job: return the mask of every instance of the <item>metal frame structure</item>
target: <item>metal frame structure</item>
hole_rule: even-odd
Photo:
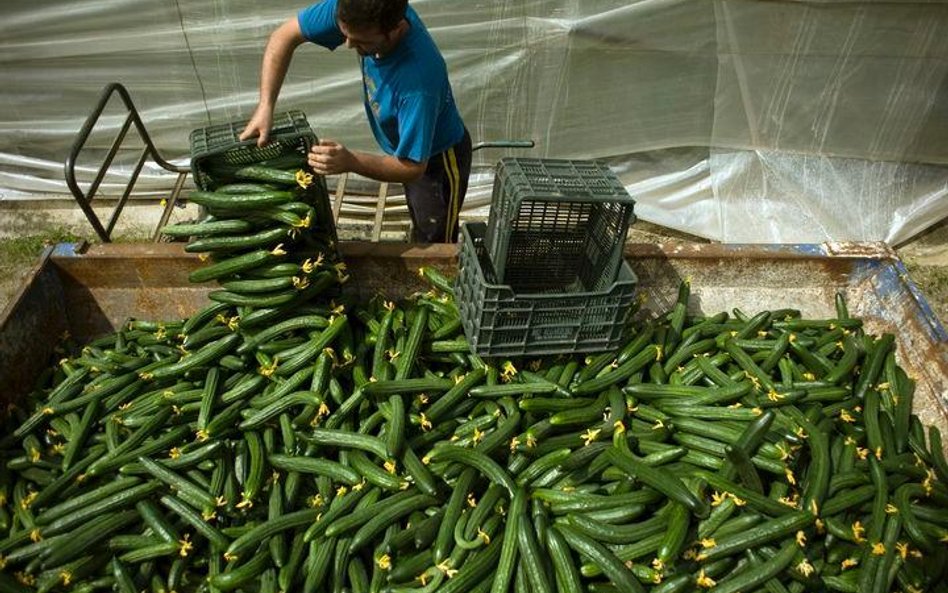
[[[160,238],[160,230],[168,222],[191,168],[172,165],[160,155],[145,127],[128,91],[122,84],[113,82],[104,88],[95,107],[80,130],[64,164],[65,179],[74,198],[102,241],[111,243],[111,234],[145,163],[150,158],[164,169],[178,175],[152,239],[157,242]],[[75,174],[77,159],[113,94],[117,94],[127,110],[127,115],[94,179],[85,192],[80,187]],[[145,146],[141,153],[122,195],[109,218],[107,225],[103,224],[92,207],[92,203],[107,172],[133,123]]]

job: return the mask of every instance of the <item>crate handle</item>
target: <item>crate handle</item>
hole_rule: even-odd
[[[531,148],[535,147],[535,141],[531,139],[532,140],[503,140],[479,142],[473,145],[472,152],[485,148]]]

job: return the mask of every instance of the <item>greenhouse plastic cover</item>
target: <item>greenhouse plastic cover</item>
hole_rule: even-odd
[[[731,242],[818,242],[826,240],[905,240],[948,215],[948,5],[939,1],[567,0],[411,0],[445,55],[458,104],[475,141],[535,139],[534,150],[489,149],[477,152],[466,209],[481,215],[490,200],[492,167],[502,155],[606,160],[636,199],[640,219],[716,240]],[[0,200],[41,199],[67,194],[62,163],[104,85],[117,80],[128,88],[157,147],[172,163],[187,164],[191,129],[248,117],[256,104],[260,59],[269,32],[304,5],[290,1],[212,0],[4,0],[0,22],[0,73],[5,81],[0,106]],[[276,110],[302,109],[319,136],[339,140],[352,148],[377,151],[363,112],[357,55],[343,47],[333,53],[308,43],[297,50]],[[125,116],[114,99],[80,158],[80,177],[88,185]],[[101,191],[119,195],[142,146],[129,143],[110,170]],[[170,190],[174,175],[149,162],[135,190],[139,198]]]

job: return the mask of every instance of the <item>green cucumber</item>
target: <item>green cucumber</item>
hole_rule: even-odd
[[[231,257],[211,265],[203,267],[190,273],[188,277],[190,282],[199,283],[226,277],[269,263],[287,253],[282,249],[265,250],[261,249],[237,256]]]
[[[237,219],[226,219],[195,223],[183,223],[168,225],[161,229],[162,234],[172,237],[201,237],[225,235],[230,235],[249,232],[254,228],[253,224],[248,221]]]
[[[279,243],[288,242],[292,240],[290,229],[282,226],[260,231],[252,234],[242,235],[233,235],[205,238],[192,241],[185,247],[185,251],[189,253],[218,252],[225,252],[267,247],[271,247]]]
[[[267,167],[260,165],[252,165],[243,167],[234,172],[234,177],[238,179],[243,179],[285,185],[296,186],[298,182],[296,172],[286,171],[275,168]]]
[[[230,211],[247,211],[268,206],[274,206],[293,201],[296,197],[295,192],[285,191],[274,191],[270,190],[251,194],[247,193],[241,194],[230,194],[219,192],[193,191],[189,194],[188,199],[197,204],[213,209],[218,209]]]

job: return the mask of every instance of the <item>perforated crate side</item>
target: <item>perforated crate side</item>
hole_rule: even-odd
[[[483,356],[525,356],[596,352],[618,348],[622,342],[627,316],[634,300],[635,275],[624,261],[617,280],[604,291],[563,294],[518,294],[508,286],[487,281],[492,274],[484,240],[484,224],[467,224],[462,229],[462,244],[460,252],[460,270],[455,288],[464,329],[473,350]]]
[[[519,202],[525,199],[542,199],[552,201],[585,201],[592,202],[606,200],[634,204],[624,187],[609,167],[599,161],[589,160],[545,159],[514,157],[504,157],[498,162],[492,193],[492,204],[488,225],[486,240],[492,253],[496,253],[496,233],[504,229],[517,218],[520,209]]]
[[[238,167],[251,165],[290,156],[299,156],[302,164],[311,145],[319,141],[301,110],[275,114],[268,144],[258,148],[256,138],[240,141],[239,136],[249,121],[244,120],[210,126],[193,130],[190,136],[192,174],[198,187],[203,190],[213,190],[218,184],[213,173],[217,171],[229,171]]]
[[[550,159],[529,159],[510,157],[500,160],[495,178],[486,241],[497,277],[520,292],[600,290],[615,280],[628,227],[634,219],[634,201],[611,170],[600,162]]]
[[[318,141],[303,112],[297,110],[275,114],[268,144],[258,148],[256,138],[240,141],[239,136],[248,122],[244,120],[210,126],[193,130],[190,136],[192,171],[195,182],[200,189],[212,191],[220,184],[235,181],[230,175],[240,167],[258,164],[272,165],[273,160],[299,160],[299,166],[312,173],[305,160],[310,147]],[[327,237],[331,243],[328,254],[320,245],[312,245],[315,257],[318,252],[333,260],[338,260],[337,237],[327,185],[324,176],[314,174],[313,183],[300,195],[300,200],[312,205],[316,212],[315,222],[309,230],[311,234]],[[211,174],[212,170],[223,174],[219,179]]]

